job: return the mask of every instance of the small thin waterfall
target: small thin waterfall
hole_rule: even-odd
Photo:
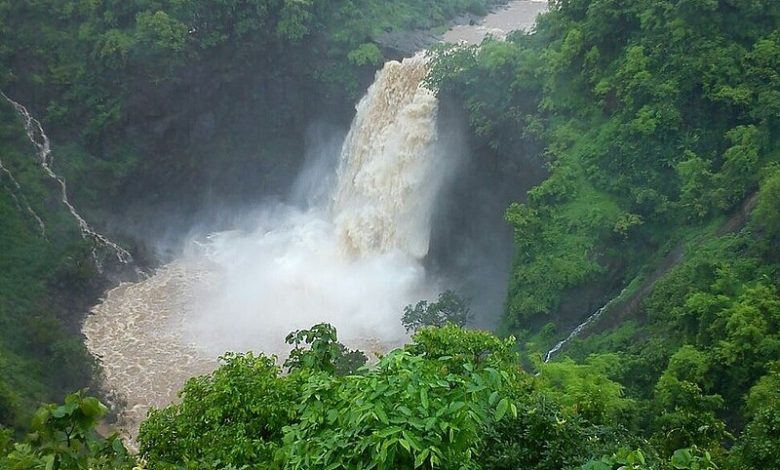
[[[562,348],[564,346],[573,339],[577,337],[590,325],[600,318],[604,312],[610,308],[613,304],[621,299],[627,290],[623,289],[618,296],[612,299],[606,304],[589,316],[580,324],[564,339],[560,341],[551,349],[546,353],[544,361],[545,363],[549,362],[554,354],[558,353]]]
[[[0,170],[12,184],[13,188],[10,192],[10,194],[16,205],[19,210],[28,212],[33,217],[37,224],[42,237],[46,238],[46,228],[42,219],[32,208],[22,191],[21,186],[15,178],[10,170],[5,167],[2,160],[0,160]],[[2,175],[0,175],[0,180],[2,180]]]
[[[44,131],[40,122],[22,105],[8,97],[4,92],[0,91],[0,95],[14,108],[21,119],[27,136],[37,151],[38,162],[48,177],[56,181],[60,187],[61,201],[78,225],[82,238],[93,243],[92,257],[98,269],[102,268],[96,252],[96,246],[102,246],[109,249],[116,257],[120,263],[125,264],[132,260],[130,253],[104,235],[94,230],[78,212],[69,200],[65,180],[54,172],[53,167],[54,160],[49,139]],[[43,228],[43,222],[36,214],[35,216]]]

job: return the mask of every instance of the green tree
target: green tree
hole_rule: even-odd
[[[465,326],[472,318],[469,303],[460,297],[452,291],[448,290],[439,294],[438,300],[430,303],[426,300],[421,300],[415,306],[407,305],[404,309],[404,313],[402,318],[402,322],[407,331],[415,331],[425,326],[443,326],[448,323],[451,323],[458,326]]]
[[[351,351],[338,341],[336,330],[331,324],[322,323],[314,326],[310,329],[294,331],[286,337],[286,343],[294,346],[289,356],[285,361],[284,365],[290,372],[300,369],[315,371],[320,371],[342,375],[353,374],[368,361],[363,352],[356,350]],[[301,344],[309,345],[308,349]]]
[[[575,398],[555,393],[544,380],[536,380],[519,370],[513,339],[501,340],[485,332],[469,331],[451,325],[420,330],[406,347],[392,351],[358,375],[336,375],[332,367],[322,367],[322,362],[302,360],[285,376],[270,357],[226,354],[223,365],[212,374],[190,380],[182,391],[181,402],[151,413],[140,429],[141,454],[152,468],[218,468],[247,466],[251,468],[513,468],[532,461],[546,468],[560,468],[559,464],[579,465],[598,452],[624,441],[621,433],[591,423],[569,410],[579,409]],[[332,327],[301,331],[331,332]],[[558,404],[558,398],[565,398],[565,404]]]
[[[758,229],[764,232],[767,239],[771,242],[776,242],[780,237],[780,213],[777,209],[780,205],[780,171],[776,170],[762,182],[757,204],[754,212],[752,216],[752,224]]]
[[[780,467],[780,364],[776,362],[771,365],[771,371],[764,376],[751,388],[746,401],[746,414],[749,421],[743,434],[738,440],[730,458],[731,468],[737,469],[754,470]]]
[[[139,431],[140,453],[149,463],[150,468],[170,468],[176,464],[188,468],[219,468],[230,465],[238,467],[272,462],[276,453],[280,449],[284,428],[297,420],[298,391],[300,384],[295,376],[281,377],[275,358],[261,355],[231,353],[222,357],[222,365],[212,374],[190,379],[180,393],[181,403],[171,405],[163,409],[151,411]]]
[[[719,449],[721,441],[728,436],[723,422],[715,415],[723,406],[724,402],[721,396],[705,394],[702,383],[696,383],[705,380],[705,373],[707,369],[706,358],[691,348],[682,348],[671,358],[669,366],[657,383],[655,391],[654,404],[657,409],[653,423],[654,433],[653,440],[664,455],[670,456],[678,449],[699,445],[706,449]]]
[[[586,364],[578,364],[571,360],[541,364],[538,379],[542,384],[540,388],[561,403],[573,414],[577,415],[593,423],[612,425],[625,420],[632,410],[633,406],[632,401],[623,396],[623,387],[618,383],[609,379],[607,375],[617,358],[616,356],[591,356]]]

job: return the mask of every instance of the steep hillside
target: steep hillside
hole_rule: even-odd
[[[491,146],[493,154],[509,160],[524,149],[546,163],[551,176],[529,192],[528,202],[512,204],[505,215],[515,232],[515,260],[505,314],[504,331],[517,334],[529,366],[594,312],[614,298],[602,316],[556,354],[592,362],[592,354],[610,354],[611,374],[645,412],[634,424],[666,451],[694,443],[713,445],[726,437],[722,430],[755,432],[762,424],[746,424],[761,413],[744,409],[744,400],[750,388],[769,380],[780,357],[780,321],[776,189],[780,176],[780,8],[776,2],[698,1],[569,1],[552,2],[550,13],[541,18],[533,35],[517,34],[506,42],[487,42],[479,48],[447,48],[438,55],[430,81],[440,94],[460,101],[468,115],[473,134]]]

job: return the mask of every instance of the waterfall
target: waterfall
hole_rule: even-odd
[[[338,183],[332,210],[340,237],[351,252],[361,254],[399,249],[418,259],[424,257],[428,251],[432,202],[441,181],[435,173],[439,155],[431,144],[436,138],[436,118],[438,102],[434,94],[420,84],[428,71],[424,53],[400,62],[392,61],[386,64],[358,106],[356,116],[343,148],[338,173]]]
[[[0,91],[0,95],[14,108],[21,119],[27,136],[37,152],[38,163],[48,177],[56,181],[60,188],[60,199],[78,225],[83,240],[89,241],[93,244],[92,257],[97,267],[101,270],[101,265],[96,252],[96,246],[102,246],[109,249],[116,257],[119,262],[125,264],[132,260],[130,253],[112,241],[106,236],[94,230],[78,212],[69,200],[66,184],[64,179],[55,173],[53,169],[54,158],[51,149],[50,140],[44,131],[40,122],[22,105],[8,97],[4,92]],[[44,230],[43,222],[37,215],[33,213],[40,226]],[[3,168],[6,173],[11,174]]]
[[[325,175],[320,164],[303,169],[295,188],[307,188],[318,197],[327,181],[336,181],[328,197],[302,198],[317,202],[305,207],[288,204],[267,204],[253,213],[250,229],[219,232],[189,243],[182,256],[142,282],[122,285],[109,293],[103,303],[95,307],[83,326],[89,350],[102,360],[106,387],[122,397],[127,404],[124,416],[131,429],[140,422],[149,406],[162,406],[175,399],[175,393],[187,378],[214,369],[216,357],[224,352],[253,350],[285,355],[288,350],[283,340],[288,332],[322,322],[334,323],[343,342],[370,352],[385,350],[403,344],[407,335],[400,322],[404,306],[436,295],[441,289],[436,280],[427,275],[421,262],[427,253],[435,195],[448,176],[436,132],[437,102],[435,95],[421,84],[428,68],[423,54],[398,62],[390,61],[379,72],[359,106],[336,165]]]
[[[5,167],[2,160],[0,158],[0,170],[11,183],[11,185],[14,187],[10,189],[10,194],[18,210],[28,212],[36,222],[42,237],[46,238],[46,228],[42,219],[31,206],[22,191],[21,185],[17,181],[10,170]],[[0,174],[0,180],[2,180],[2,174]]]
[[[610,308],[613,304],[621,299],[627,291],[626,287],[614,298],[590,315],[581,323],[564,339],[555,344],[553,348],[546,353],[544,360],[545,363],[549,362],[554,354],[558,353],[563,347],[573,339],[581,335],[585,329],[601,317],[604,312]]]

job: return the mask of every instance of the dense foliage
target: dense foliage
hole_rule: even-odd
[[[150,413],[140,432],[140,458],[130,456],[115,435],[101,439],[94,428],[107,409],[95,399],[78,393],[68,396],[62,405],[47,405],[36,411],[29,437],[15,443],[7,432],[0,435],[0,463],[4,468],[80,470],[104,468],[149,469],[297,469],[375,468],[380,469],[446,468],[503,469],[533,468],[543,470],[579,469],[600,470],[626,465],[639,470],[715,469],[710,454],[695,447],[676,450],[669,459],[659,458],[645,440],[630,435],[615,419],[632,404],[620,396],[620,387],[603,375],[600,365],[555,364],[544,368],[538,378],[520,371],[512,337],[503,341],[485,332],[467,331],[453,325],[418,330],[410,343],[379,358],[378,363],[359,369],[357,374],[339,375],[334,367],[339,359],[332,348],[317,347],[314,343],[338,345],[331,326],[319,325],[305,331],[312,342],[295,347],[296,357],[310,356],[284,376],[273,357],[250,354],[225,354],[222,365],[212,374],[191,379],[181,392],[181,402]],[[594,409],[595,385],[607,389],[606,399]],[[773,392],[769,383],[755,395]]]
[[[142,427],[140,437],[142,455],[149,460],[150,468],[164,468],[168,465],[187,464],[194,468],[217,468],[221,465],[277,466],[291,468],[398,468],[450,466],[457,462],[468,462],[478,451],[478,436],[485,425],[517,411],[507,398],[519,372],[511,359],[512,342],[503,342],[484,334],[466,332],[453,327],[419,334],[406,349],[393,351],[356,375],[336,375],[337,349],[318,347],[318,338],[313,338],[311,348],[296,348],[290,358],[308,357],[312,360],[292,360],[296,365],[288,375],[281,375],[273,357],[232,354],[223,358],[225,364],[212,375],[190,380],[182,393],[183,403],[152,413]],[[311,332],[331,344],[330,330],[314,328]],[[442,347],[451,351],[447,356],[439,354]]]
[[[628,2],[616,1],[552,1],[551,12],[541,18],[533,35],[516,34],[509,42],[489,42],[478,48],[456,48],[439,55],[430,82],[444,94],[464,101],[473,129],[499,152],[512,152],[518,139],[542,143],[540,158],[551,168],[550,178],[529,193],[529,203],[510,206],[506,217],[515,229],[517,254],[508,305],[508,319],[515,327],[555,312],[570,289],[620,267],[633,277],[641,263],[631,259],[664,246],[679,224],[696,225],[737,207],[754,190],[778,156],[780,98],[780,7],[773,1],[679,1]],[[624,259],[626,248],[633,253]]]
[[[80,392],[66,396],[64,404],[60,405],[49,404],[38,409],[33,418],[29,435],[23,442],[13,442],[10,433],[0,429],[0,467],[9,470],[48,470],[52,469],[65,470],[88,469],[99,470],[129,470],[135,467],[135,458],[128,453],[117,435],[112,435],[107,438],[101,437],[95,429],[102,417],[107,413],[107,408],[94,397],[85,397]]]
[[[0,88],[35,89],[34,104],[53,125],[79,129],[80,133],[98,137],[106,127],[121,123],[133,109],[133,95],[149,87],[167,90],[187,82],[187,73],[204,66],[215,76],[213,86],[219,87],[242,78],[249,71],[258,71],[268,80],[322,80],[355,89],[357,67],[380,64],[384,57],[375,42],[382,33],[399,29],[427,28],[441,24],[448,18],[467,11],[484,12],[492,0],[437,0],[433,2],[406,0],[390,3],[373,0],[346,1],[287,0],[161,1],[115,1],[48,0],[32,2],[3,1],[0,5],[0,26],[4,39],[0,54]]]
[[[454,325],[419,330],[410,343],[350,375],[341,375],[335,370],[341,348],[324,345],[338,345],[331,326],[320,325],[306,332],[312,340],[309,347],[297,346],[291,357],[307,357],[312,360],[296,360],[289,374],[282,376],[274,358],[249,354],[223,356],[223,365],[211,375],[190,379],[181,394],[182,403],[152,412],[140,431],[141,453],[149,468],[364,468],[401,468],[550,469],[575,468],[601,460],[601,455],[629,454],[619,446],[648,445],[640,439],[631,437],[615,419],[631,404],[621,397],[620,387],[603,375],[598,366],[551,365],[537,378],[520,371],[513,339],[501,340],[484,332],[466,331]],[[666,468],[662,460],[647,457],[648,468]],[[593,404],[599,393],[605,399]]]

